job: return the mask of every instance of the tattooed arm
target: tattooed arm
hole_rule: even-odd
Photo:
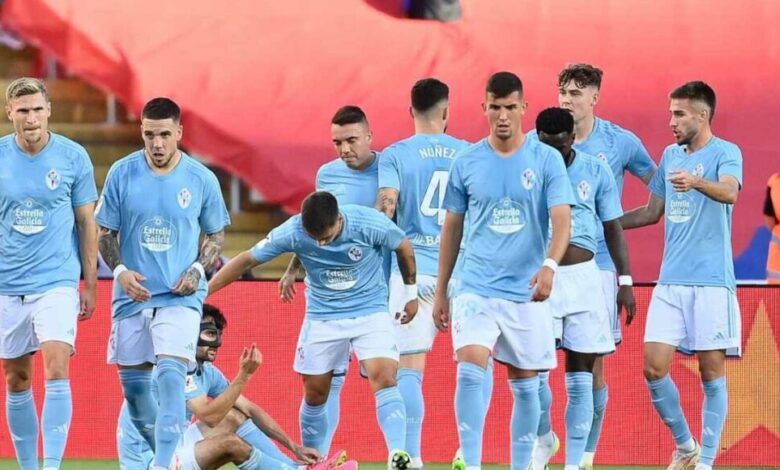
[[[120,250],[118,236],[118,231],[101,226],[99,232],[98,244],[100,253],[105,263],[113,270],[122,265],[120,255]],[[151,297],[151,293],[144,287],[140,283],[146,279],[142,274],[124,268],[115,279],[115,282],[119,282],[123,289],[131,299],[137,302],[141,302],[148,301]]]
[[[205,277],[205,272],[211,269],[219,257],[224,245],[225,234],[223,230],[205,236],[201,245],[198,261],[191,266],[181,277],[172,290],[172,293],[183,296],[190,295],[196,291],[201,277]]]
[[[384,187],[379,190],[377,197],[376,208],[377,209],[388,217],[392,219],[395,214],[397,206],[399,191],[393,188]]]

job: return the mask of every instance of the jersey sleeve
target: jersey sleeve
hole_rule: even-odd
[[[199,218],[199,223],[203,231],[208,235],[222,231],[226,226],[230,224],[230,219],[217,178],[213,173],[209,172],[204,182],[203,193],[203,202]]]
[[[391,220],[378,211],[372,211],[374,212],[366,225],[365,232],[369,238],[370,243],[376,246],[387,248],[391,250],[397,249],[405,238],[405,233]]]
[[[207,395],[207,390],[204,390],[199,383],[194,374],[188,374],[185,379],[184,394],[185,392],[185,401],[188,401],[192,399],[197,398],[201,396]]]
[[[401,187],[399,162],[394,148],[390,147],[382,152],[379,158],[378,179],[378,185],[380,189],[385,188],[391,188],[400,191]]]
[[[454,213],[463,214],[467,211],[468,205],[468,197],[463,174],[463,166],[464,160],[458,157],[456,157],[452,164],[447,185],[442,207],[446,210]]]
[[[559,205],[574,205],[575,201],[570,179],[569,179],[563,159],[556,156],[549,156],[546,160],[543,175],[547,206],[549,208]]]
[[[254,260],[259,263],[265,263],[284,253],[293,251],[293,231],[291,230],[294,217],[286,222],[269,233],[266,237],[251,248],[250,252]]]
[[[725,151],[719,162],[717,171],[718,179],[724,176],[731,176],[737,179],[737,180],[741,189],[742,185],[742,178],[743,174],[742,163],[742,154],[738,147],[734,145],[726,147]]]
[[[212,398],[215,398],[224,392],[229,386],[229,382],[222,372],[215,367],[211,367],[211,374],[209,388],[207,395]]]
[[[97,192],[94,175],[94,169],[91,161],[86,151],[81,151],[79,155],[80,164],[72,187],[71,202],[73,207],[78,207],[93,202],[97,200]]]
[[[119,231],[121,224],[121,200],[120,191],[118,185],[121,178],[119,175],[122,171],[120,167],[114,165],[109,170],[96,210],[96,221],[98,225],[115,231]]]
[[[666,199],[666,183],[665,179],[666,171],[666,150],[661,159],[658,169],[648,185],[649,191],[654,195],[662,199]]]
[[[627,168],[630,173],[636,177],[641,178],[656,170],[657,166],[647,150],[639,138],[630,133],[628,134],[627,151],[628,159],[627,164]]]
[[[329,184],[330,184],[327,172],[327,164],[320,167],[317,172],[315,179],[315,191],[326,191],[330,192],[332,188],[329,188]]]
[[[623,215],[617,184],[610,168],[605,163],[599,165],[599,186],[596,195],[596,208],[599,219],[603,222],[615,220]]]

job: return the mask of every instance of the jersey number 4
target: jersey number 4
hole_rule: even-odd
[[[446,213],[442,207],[449,175],[449,171],[435,171],[432,176],[424,195],[420,207],[420,211],[423,216],[430,217],[436,217],[438,225],[443,225]]]

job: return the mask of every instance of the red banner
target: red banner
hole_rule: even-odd
[[[743,323],[743,358],[728,361],[729,414],[721,441],[719,465],[780,466],[780,287],[742,287],[738,291]],[[279,302],[275,283],[246,282],[233,285],[209,300],[226,312],[229,322],[216,364],[231,378],[236,373],[241,349],[255,341],[263,353],[263,364],[246,389],[246,395],[269,411],[291,435],[298,436],[298,410],[302,393],[300,378],[291,370],[299,327],[303,316],[303,296],[288,306]],[[651,288],[637,287],[638,317],[632,326],[624,329],[624,344],[606,362],[607,380],[610,386],[608,410],[597,461],[604,464],[637,465],[666,465],[673,449],[672,437],[654,412],[642,375],[642,334]],[[110,281],[100,283],[98,312],[92,320],[80,324],[76,354],[71,365],[74,414],[67,450],[67,457],[90,458],[115,458],[115,424],[122,397],[115,369],[104,362],[109,326]],[[455,371],[449,337],[441,334],[429,359],[424,381],[426,416],[423,431],[423,457],[426,462],[448,462],[458,445],[453,410]],[[342,415],[334,446],[347,449],[359,461],[384,461],[384,441],[376,424],[374,401],[367,382],[360,378],[353,363],[342,397]],[[509,459],[509,419],[512,403],[503,367],[496,366],[495,388],[484,436],[486,462],[506,463]],[[695,359],[677,356],[671,373],[680,390],[683,407],[695,437],[700,435],[702,393]],[[553,429],[564,436],[563,414],[566,400],[562,369],[552,371],[553,405]],[[0,457],[13,457],[13,449],[5,422],[4,407],[0,407]],[[35,394],[38,407],[43,404],[41,359],[36,359]],[[5,396],[4,385],[0,385],[0,395]],[[554,460],[561,463],[563,451]]]

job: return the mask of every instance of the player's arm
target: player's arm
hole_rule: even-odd
[[[657,168],[655,168],[643,175],[638,178],[646,185],[646,186],[650,184],[650,182],[655,174],[657,170]]]
[[[142,274],[130,270],[122,264],[121,260],[119,240],[118,241],[119,231],[100,226],[98,236],[98,247],[101,255],[104,261],[113,272],[115,281],[119,283],[130,299],[137,302],[144,302],[151,299],[151,293],[140,283],[146,279]]]
[[[201,279],[205,277],[205,272],[212,269],[221,252],[224,245],[225,234],[223,230],[211,234],[208,234],[203,237],[198,260],[189,267],[182,275],[170,292],[178,295],[185,296],[193,294],[198,288]]]
[[[448,287],[457,259],[462,239],[465,214],[447,211],[440,237],[440,248],[435,299],[433,312],[434,322],[439,330],[446,331],[449,321],[449,301],[447,295]]]
[[[95,203],[93,202],[78,206],[74,210],[76,225],[79,239],[81,266],[84,283],[84,287],[81,293],[81,300],[80,319],[85,320],[90,318],[94,312],[96,299],[97,277],[97,257],[98,245],[97,226],[94,215]]]
[[[658,223],[661,219],[664,213],[664,199],[659,197],[651,192],[647,204],[631,210],[625,213],[619,220],[623,230],[637,228]]]
[[[280,297],[283,303],[290,303],[294,298],[296,294],[295,283],[299,275],[305,275],[305,270],[297,255],[293,254],[285,272],[278,283]]]
[[[547,257],[543,265],[537,273],[531,280],[529,288],[534,289],[532,296],[532,301],[543,301],[547,299],[551,293],[554,270],[563,257],[569,244],[571,228],[571,206],[568,204],[560,204],[550,207],[549,212],[552,225],[552,236],[548,250]]]
[[[396,318],[403,324],[409,323],[413,319],[417,312],[418,307],[417,303],[418,293],[416,282],[416,264],[413,247],[405,236],[401,243],[395,250],[397,256],[399,269],[404,283],[404,295],[405,305],[403,313],[399,312],[396,313]]]
[[[619,219],[603,222],[605,240],[611,257],[616,267],[619,281],[619,288],[617,296],[618,308],[619,315],[621,306],[625,307],[627,312],[626,324],[630,324],[635,316],[636,306],[632,288],[633,282],[631,278],[628,252],[626,240]]]
[[[381,212],[391,219],[394,217],[398,203],[399,191],[396,189],[388,187],[379,188],[377,199],[376,208]]]
[[[250,250],[241,253],[237,256],[233,258],[221,269],[213,277],[208,284],[208,294],[210,295],[216,292],[240,278],[245,272],[263,264],[255,259]]]

